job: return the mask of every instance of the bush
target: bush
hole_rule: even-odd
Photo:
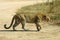
[[[23,7],[22,8],[17,10],[16,14],[21,14],[21,13],[25,13],[26,15],[27,13],[34,14],[34,13],[38,13],[38,12],[44,13],[44,14],[47,13],[47,15],[49,15],[51,19],[51,20],[60,20],[60,1],[59,0],[58,1],[55,1],[47,4],[47,3],[38,3],[33,5],[28,5],[28,6]],[[53,11],[51,13],[49,13],[50,9]],[[51,3],[53,3],[52,5]],[[52,10],[51,7],[52,7]],[[52,15],[51,14],[52,14]],[[53,16],[52,16],[53,15]]]

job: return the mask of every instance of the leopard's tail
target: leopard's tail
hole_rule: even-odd
[[[12,25],[14,21],[15,15],[12,19],[11,23],[9,27],[6,27],[6,23],[4,26],[5,29],[9,29]]]

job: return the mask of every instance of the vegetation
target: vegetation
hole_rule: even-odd
[[[40,12],[45,14],[45,13],[50,16],[51,20],[58,22],[60,22],[60,1],[59,0],[55,0],[55,1],[48,3],[49,2],[45,3],[38,3],[33,5],[29,5],[21,8],[22,9],[17,9],[19,10],[15,13],[22,13],[20,12],[26,13],[27,13],[27,12],[32,14]]]

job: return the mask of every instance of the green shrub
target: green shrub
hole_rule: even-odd
[[[55,1],[53,2],[46,4],[48,3],[39,3],[32,5],[25,6],[20,9],[19,8],[16,12],[16,14],[24,13],[27,14],[28,13],[32,14],[40,12],[45,14],[46,12],[48,16],[49,15],[52,21],[53,20],[60,20],[60,1]],[[50,9],[53,11],[50,13],[49,14]],[[52,3],[54,4],[51,4]],[[52,7],[52,10],[51,8]],[[52,14],[52,15],[51,16],[51,14]]]

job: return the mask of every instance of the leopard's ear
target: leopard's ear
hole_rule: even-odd
[[[43,19],[48,22],[50,21],[50,17],[48,16],[44,16]]]
[[[50,21],[50,17],[48,15],[47,17],[47,21]]]

